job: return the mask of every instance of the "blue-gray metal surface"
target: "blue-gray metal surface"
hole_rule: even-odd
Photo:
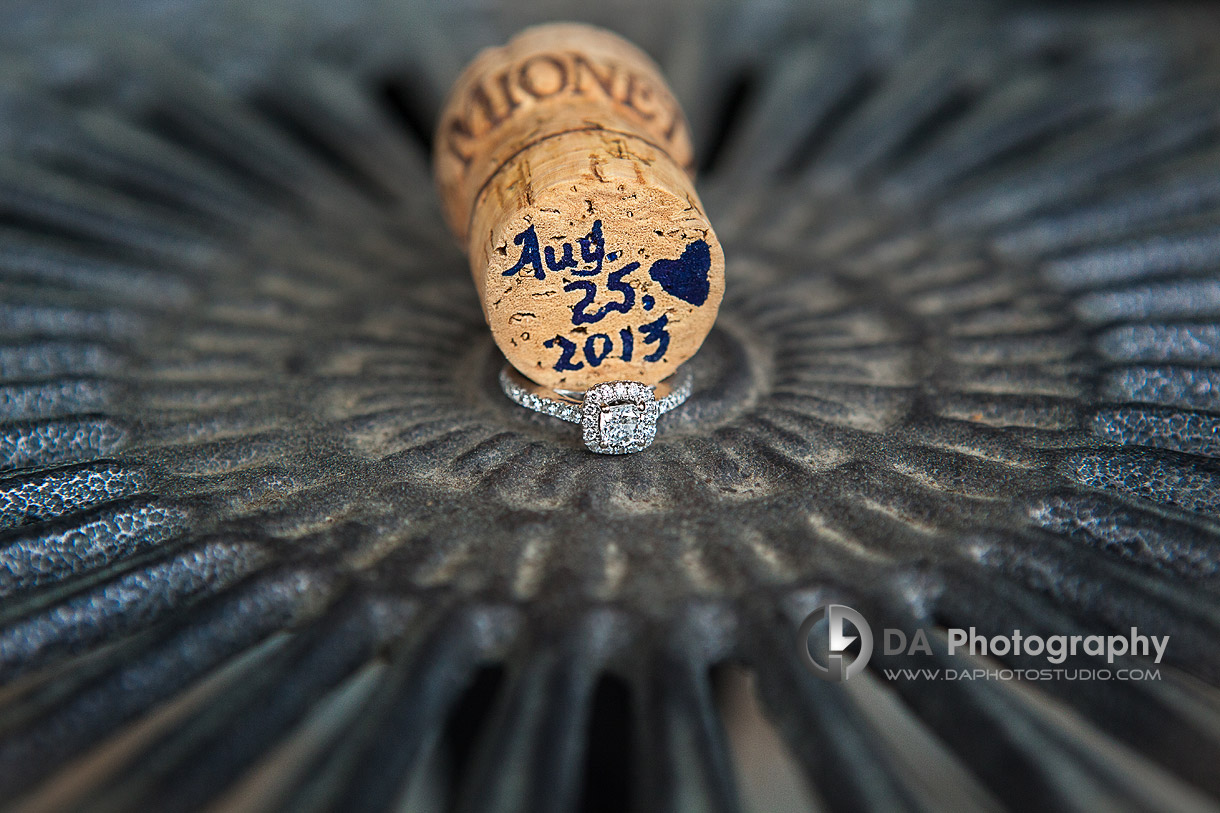
[[[333,809],[596,810],[760,810],[725,689],[744,673],[799,774],[807,803],[830,809],[1208,809],[1220,794],[1220,430],[1220,71],[1212,46],[1220,21],[1209,8],[774,3],[597,4],[597,8],[310,3],[12,3],[0,76],[0,804],[57,810]],[[613,27],[656,55],[689,113],[704,165],[699,185],[728,256],[728,292],[718,326],[694,363],[695,393],[646,452],[614,460],[585,452],[575,429],[511,405],[495,385],[499,360],[463,262],[443,227],[429,177],[427,139],[438,102],[465,59],[531,21],[575,16]],[[884,678],[911,660],[878,654],[852,690],[805,673],[792,643],[804,614],[831,598],[855,606],[879,628],[975,627],[988,633],[1110,634],[1131,628],[1172,637],[1157,680],[1011,683]],[[963,666],[934,635],[933,666]],[[1080,654],[1066,668],[1106,666]]]

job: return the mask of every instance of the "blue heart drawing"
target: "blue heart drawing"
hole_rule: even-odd
[[[711,258],[709,245],[703,240],[697,240],[688,244],[678,259],[659,259],[652,264],[649,270],[650,277],[661,285],[668,294],[696,306],[701,306],[706,301],[710,291],[709,274]]]

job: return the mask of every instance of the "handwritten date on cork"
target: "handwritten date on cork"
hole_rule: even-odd
[[[607,235],[602,220],[597,219],[586,234],[574,240],[543,244],[535,225],[529,225],[511,238],[517,259],[500,276],[516,278],[519,284],[558,282],[568,301],[566,330],[535,337],[549,353],[545,357],[553,370],[560,373],[600,367],[608,359],[650,363],[663,361],[671,344],[670,317],[677,302],[697,309],[707,303],[710,291],[711,249],[707,242],[700,238],[688,240],[678,257],[660,257],[644,264],[614,245],[613,235]],[[622,315],[613,329],[602,329],[615,314]],[[518,314],[515,323],[527,323],[533,314]]]

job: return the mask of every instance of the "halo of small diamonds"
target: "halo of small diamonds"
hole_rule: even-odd
[[[691,394],[691,377],[688,371],[681,371],[659,386],[668,392],[660,399],[656,398],[654,387],[633,381],[613,381],[597,385],[584,392],[582,402],[575,393],[571,397],[558,393],[549,395],[507,366],[500,373],[501,387],[507,396],[516,403],[529,409],[567,421],[581,424],[584,443],[591,451],[604,454],[628,454],[646,449],[655,438],[659,416],[681,405]]]
[[[649,446],[655,436],[660,409],[652,388],[641,383],[629,381],[617,381],[600,384],[586,391],[582,411],[583,441],[591,451],[604,454],[623,454],[637,452]]]

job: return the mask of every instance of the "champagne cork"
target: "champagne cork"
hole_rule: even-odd
[[[527,378],[552,389],[584,390],[608,380],[632,380],[651,385],[660,382],[697,351],[715,320],[724,290],[724,255],[693,186],[693,152],[684,115],[654,63],[637,48],[607,31],[578,24],[553,24],[526,29],[506,45],[481,52],[458,80],[439,120],[435,143],[435,175],[447,221],[466,251],[487,322],[506,359]]]

